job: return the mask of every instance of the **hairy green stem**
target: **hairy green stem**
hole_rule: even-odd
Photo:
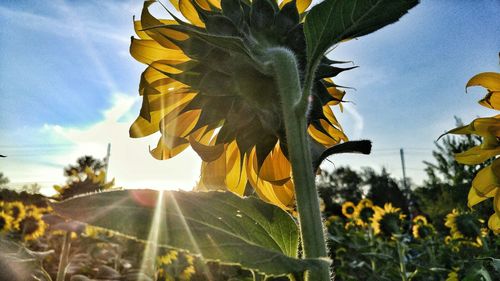
[[[403,281],[408,281],[406,273],[406,265],[404,259],[404,250],[400,242],[400,237],[397,237],[396,240],[398,255],[399,258],[400,272],[402,280]]]
[[[60,256],[56,281],[64,281],[65,277],[66,269],[68,262],[70,250],[71,242],[71,231],[66,231],[64,235],[63,240]]]
[[[291,51],[283,48],[274,48],[269,50],[269,54],[272,61],[276,76],[281,100],[286,131],[289,159],[291,163],[296,197],[302,244],[305,258],[327,258],[327,251],[322,223],[321,215],[318,196],[315,185],[315,179],[307,135],[307,120],[306,114],[307,106],[303,106],[303,101],[307,101],[308,96],[304,98],[301,87],[299,72],[295,56]],[[306,280],[315,281],[326,281],[330,280],[329,264],[325,262],[320,265],[318,269],[309,271]]]

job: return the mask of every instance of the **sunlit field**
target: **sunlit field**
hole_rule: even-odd
[[[392,281],[500,281],[500,2],[493,0],[467,1],[393,0],[227,0],[32,1],[24,0],[0,2],[0,93],[0,281],[84,281],[89,280],[154,281],[279,281]]]

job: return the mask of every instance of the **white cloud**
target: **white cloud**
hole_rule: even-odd
[[[59,144],[69,144],[66,148],[34,158],[28,160],[12,162],[10,168],[5,170],[7,176],[19,185],[31,182],[37,182],[49,188],[52,184],[65,182],[62,176],[62,167],[74,162],[79,157],[85,155],[91,155],[97,158],[105,158],[107,144],[111,143],[111,153],[108,179],[115,178],[117,186],[128,188],[184,189],[189,191],[195,184],[199,177],[200,161],[196,154],[189,149],[172,159],[164,161],[155,160],[148,152],[148,146],[155,146],[159,136],[155,135],[147,138],[137,139],[131,139],[128,135],[128,128],[133,121],[128,118],[124,118],[134,106],[138,99],[124,94],[116,93],[112,95],[112,106],[102,114],[104,118],[100,121],[84,128],[72,127],[66,127],[55,124],[45,124],[39,133]],[[22,172],[16,174],[16,170]]]

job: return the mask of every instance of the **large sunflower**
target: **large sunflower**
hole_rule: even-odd
[[[500,155],[500,115],[484,118],[477,118],[468,125],[456,128],[448,132],[454,134],[474,134],[483,137],[483,143],[464,152],[456,154],[455,159],[462,164],[475,165],[485,162],[489,159],[494,159],[490,165],[482,169],[476,176],[473,181],[468,197],[468,205],[471,207],[489,198],[494,197],[493,204],[494,213],[490,217],[488,223],[489,228],[496,234],[500,233],[500,158],[497,157]],[[488,92],[484,98],[479,101],[481,105],[494,110],[500,110],[500,73],[488,72],[484,72],[472,77],[468,82],[466,87],[479,86],[486,88]]]
[[[391,203],[386,203],[383,208],[376,206],[374,207],[375,211],[373,216],[371,225],[376,235],[380,235],[388,238],[392,238],[394,234],[399,234],[402,232],[402,228],[403,220],[405,216],[399,208],[393,207]]]
[[[294,204],[294,189],[287,149],[283,116],[274,73],[269,66],[266,48],[284,47],[292,51],[296,56],[301,72],[305,74],[306,52],[302,20],[312,0],[170,0],[174,7],[181,12],[187,21],[175,17],[170,20],[160,20],[152,16],[147,8],[155,1],[145,1],[140,21],[135,21],[135,30],[140,39],[132,39],[130,51],[133,57],[148,66],[141,76],[139,91],[143,98],[141,112],[129,131],[132,137],[142,137],[161,131],[161,137],[156,147],[150,151],[154,158],[163,160],[173,157],[190,146],[197,152],[203,161],[199,189],[206,190],[226,188],[238,194],[244,194],[248,182],[261,198],[285,209],[291,208]],[[312,150],[319,154],[326,148],[347,140],[330,106],[339,106],[345,93],[338,90],[330,78],[347,69],[331,66],[336,62],[323,57],[314,82],[308,120],[308,130]]]

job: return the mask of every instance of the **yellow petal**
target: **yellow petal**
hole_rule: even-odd
[[[161,160],[166,160],[171,158],[175,156],[187,148],[189,145],[188,141],[183,142],[179,141],[180,138],[175,137],[166,135],[162,135],[158,142],[157,147],[152,150],[150,150],[150,154],[156,159]]]
[[[189,59],[181,50],[171,49],[165,48],[156,42],[152,40],[140,40],[132,38],[130,50],[131,55],[137,60],[145,64],[151,64],[156,61],[167,60],[182,62],[188,61]]]
[[[480,104],[488,108],[499,110],[500,110],[500,91],[495,91],[497,92],[491,92],[486,95],[483,99],[479,101],[479,105]]]
[[[297,6],[297,10],[298,10],[300,14],[304,12],[310,5],[312,1],[313,0],[297,0],[296,4]],[[293,0],[284,0],[280,3],[279,7],[281,8],[286,4],[292,1]]]
[[[244,194],[247,181],[246,162],[246,154],[241,160],[241,154],[236,142],[234,141],[228,145],[226,156],[226,170],[225,183],[228,189],[233,192],[240,195]]]
[[[466,85],[466,88],[473,86],[481,86],[493,92],[494,91],[500,91],[500,73],[490,72],[485,72],[476,75],[469,80]]]
[[[169,0],[176,10],[180,11],[179,6],[179,0]]]
[[[263,162],[259,172],[259,178],[270,182],[274,184],[279,183],[285,184],[291,177],[291,167],[290,163],[282,151],[279,143],[277,143],[272,151],[268,155]]]
[[[247,167],[247,172],[248,180],[257,193],[261,199],[265,201],[275,205],[285,210],[291,210],[294,203],[294,189],[292,181],[288,181],[285,185],[274,185],[267,181],[262,180],[258,176],[257,169],[257,163],[256,150],[254,147],[248,156]]]
[[[492,149],[484,149],[479,146],[476,146],[466,151],[461,153],[455,154],[455,158],[457,162],[464,164],[471,165],[479,164],[499,154],[500,154],[500,146]]]
[[[183,16],[193,24],[199,27],[205,27],[205,25],[201,19],[200,18],[194,6],[191,1],[193,0],[179,0],[179,9]]]
[[[492,215],[491,215],[488,221],[488,226],[495,234],[499,234],[500,232],[500,215],[495,213]]]
[[[210,162],[203,162],[202,164],[201,175],[200,179],[199,190],[226,190],[225,182],[226,174],[226,157],[224,152],[217,160]]]
[[[479,196],[485,196],[493,190],[500,187],[500,159],[496,159],[492,164],[484,168],[480,171],[478,173],[473,180],[472,185],[473,188]]]
[[[494,196],[494,194],[496,191],[495,189],[490,191],[491,192],[484,195],[486,196],[479,195],[474,188],[472,188],[469,190],[468,197],[468,207],[471,208],[477,204],[489,198]]]
[[[187,134],[191,132],[191,131],[195,126],[199,119],[202,110],[193,110],[186,112],[179,115],[173,120],[167,121],[163,119],[160,126],[160,129],[163,134],[180,137],[186,137]]]

